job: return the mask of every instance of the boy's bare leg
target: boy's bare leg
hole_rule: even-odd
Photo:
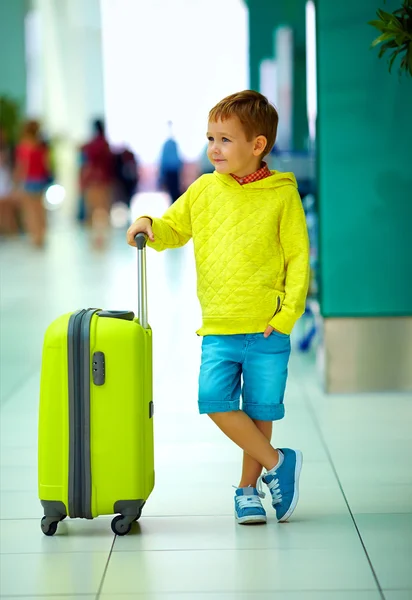
[[[262,465],[246,452],[243,452],[243,462],[241,479],[238,487],[244,487],[251,486],[256,487],[257,480],[262,471]],[[263,434],[270,443],[273,425],[272,421],[265,421],[253,420],[256,426]]]
[[[251,457],[261,465],[270,471],[279,462],[279,455],[277,450],[272,447],[268,439],[256,425],[242,410],[228,412],[218,413],[212,413],[208,415],[222,431]]]

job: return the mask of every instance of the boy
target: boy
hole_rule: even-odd
[[[263,481],[269,488],[278,521],[286,521],[295,509],[298,499],[298,484],[302,463],[302,452],[290,449],[275,449],[271,444],[272,422],[284,417],[283,401],[290,350],[290,334],[295,323],[304,311],[309,271],[309,246],[305,219],[294,174],[271,171],[262,160],[275,144],[278,120],[277,112],[264,96],[254,91],[244,91],[225,98],[210,111],[208,127],[208,156],[215,168],[215,173],[204,175],[194,182],[161,219],[145,217],[139,219],[128,229],[127,242],[134,246],[134,236],[141,231],[148,235],[148,245],[159,251],[182,246],[193,238],[198,280],[197,287],[204,323],[197,333],[204,337],[199,382],[199,412],[208,415],[224,433],[244,450],[241,480],[235,494],[235,518],[240,524],[266,522],[266,514],[261,502]],[[242,410],[239,409],[239,398],[242,391]],[[267,471],[261,476],[263,466]]]

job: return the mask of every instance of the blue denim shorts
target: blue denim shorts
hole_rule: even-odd
[[[39,194],[44,192],[46,189],[48,185],[48,183],[46,179],[29,179],[24,182],[23,186],[25,191],[29,193],[35,194]]]
[[[202,345],[202,356],[199,379],[199,410],[200,414],[240,410],[240,395],[242,395],[242,410],[254,420],[273,421],[282,419],[285,413],[283,401],[286,384],[290,351],[290,336],[275,331],[266,339],[263,334],[217,335],[205,336]]]

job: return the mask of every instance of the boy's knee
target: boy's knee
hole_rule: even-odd
[[[233,409],[233,410],[211,412],[206,413],[213,421],[221,421],[226,419],[230,419],[235,413],[239,413],[241,411],[238,409]]]

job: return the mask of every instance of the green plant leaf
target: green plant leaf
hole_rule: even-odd
[[[374,47],[378,45],[383,42],[388,40],[394,38],[394,35],[391,33],[384,33],[373,41],[371,46]]]
[[[373,21],[369,21],[368,24],[376,28],[381,31],[385,31],[387,26],[383,21],[379,20],[371,20]]]
[[[405,43],[406,37],[402,32],[402,34],[398,34],[395,38],[395,40],[398,46],[402,46]]]
[[[393,16],[392,13],[388,13],[382,10],[383,9],[379,9],[378,8],[377,13],[381,20],[387,23],[388,23],[392,20]]]
[[[394,45],[384,44],[380,49],[378,56],[378,58],[382,58],[383,55],[388,51],[395,52],[393,53],[397,54],[401,52],[401,50],[397,45],[393,46]]]
[[[383,48],[388,49],[399,49],[399,47],[396,42],[397,41],[392,40],[392,41],[387,42],[382,45]]]
[[[406,52],[401,62],[401,67],[404,71],[410,75],[412,75],[412,54],[410,51]]]
[[[402,29],[402,24],[400,20],[399,20],[395,14],[392,14],[391,20],[390,23],[396,27],[400,29]]]
[[[398,24],[394,22],[390,22],[390,23],[386,25],[385,30],[389,32],[393,32],[397,34],[400,33],[404,33],[404,29],[401,23]]]
[[[380,58],[388,52],[388,64],[390,73],[398,54],[401,58],[399,70],[400,75],[404,72],[412,76],[412,0],[401,0],[401,7],[390,13],[379,8],[376,13],[379,19],[370,21],[368,24],[377,29],[381,34],[371,44],[372,48],[380,45],[378,56]],[[384,0],[385,5],[387,0]]]

